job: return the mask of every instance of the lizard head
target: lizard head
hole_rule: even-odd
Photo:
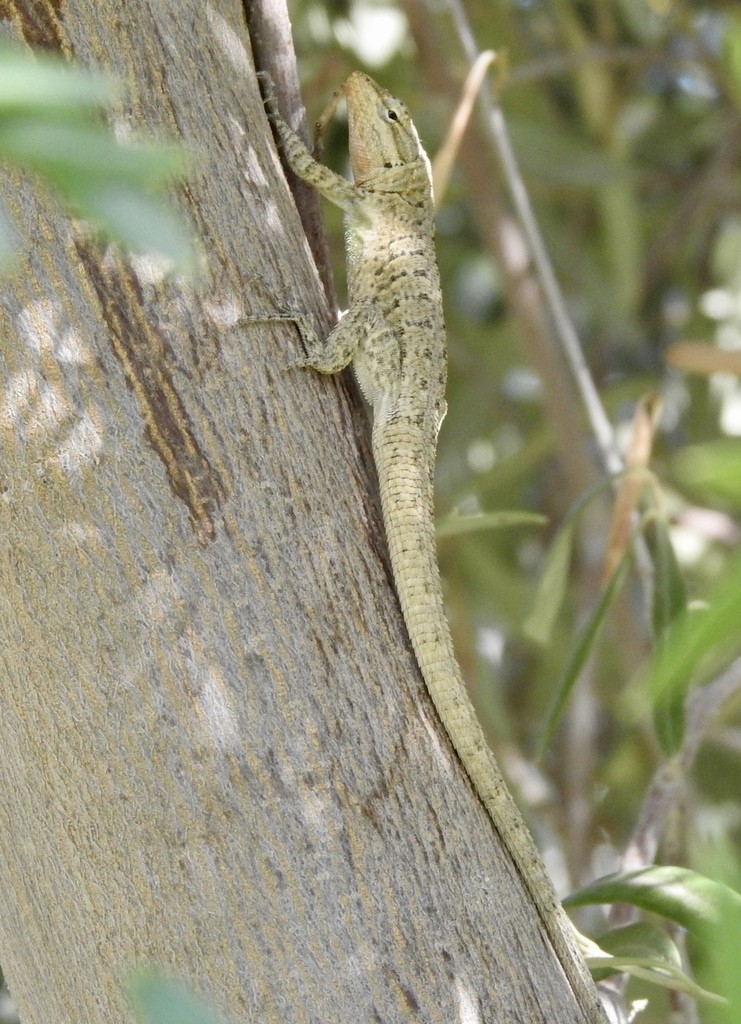
[[[387,170],[422,164],[428,169],[428,162],[410,115],[405,105],[381,87],[369,76],[361,72],[353,72],[333,99],[317,125],[320,130],[332,115],[339,99],[344,96],[347,101],[350,157],[354,180],[357,185],[363,185]]]

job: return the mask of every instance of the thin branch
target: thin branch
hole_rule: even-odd
[[[462,96],[451,122],[447,135],[432,162],[433,190],[436,208],[440,206],[442,198],[446,190],[452,169],[479,93],[490,65],[497,58],[493,50],[481,53],[470,69],[462,91]]]
[[[501,108],[485,82],[480,91],[480,102],[485,113],[492,141],[500,159],[512,202],[526,237],[533,262],[549,307],[558,339],[596,440],[602,465],[608,474],[619,473],[623,467],[612,427],[600,399],[583,353],[577,333],[569,315],[542,238],[517,162]],[[467,58],[473,63],[479,59],[479,52],[461,0],[447,0],[460,41]]]

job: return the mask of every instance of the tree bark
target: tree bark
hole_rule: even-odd
[[[180,197],[203,247],[209,276],[195,285],[161,277],[151,260],[124,260],[90,242],[40,187],[6,178],[5,194],[22,245],[19,266],[0,286],[2,490],[0,564],[3,677],[0,705],[0,959],[24,1024],[100,1024],[128,1020],[125,973],[135,965],[155,964],[207,996],[234,1022],[452,1020],[575,1022],[582,1018],[520,883],[434,716],[412,657],[391,583],[368,445],[366,416],[348,382],[285,369],[301,352],[296,324],[243,321],[299,309],[323,331],[331,320],[296,210],[282,174],[257,85],[244,10],[239,3],[16,0],[0,7],[19,36],[116,74],[127,92],[119,123],[183,137],[195,155],[195,170]]]

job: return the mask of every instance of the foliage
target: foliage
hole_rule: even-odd
[[[741,373],[741,18],[732,5],[708,2],[466,0],[462,8],[477,48],[498,53],[490,76],[562,295],[628,468],[610,479],[597,462],[593,430],[559,358],[553,359],[554,314],[522,258],[513,270],[523,240],[511,220],[511,172],[503,173],[487,133],[474,123],[473,153],[464,150],[440,208],[438,248],[446,301],[450,348],[449,414],[442,431],[437,500],[448,524],[452,509],[485,522],[505,511],[545,515],[549,525],[449,532],[440,550],[456,644],[495,750],[532,752],[539,736],[549,741],[542,765],[554,792],[567,796],[565,813],[550,812],[574,878],[617,871],[618,889],[600,889],[600,905],[617,900],[678,921],[693,910],[692,892],[729,894],[701,876],[714,835],[727,834],[734,861],[739,859],[738,810],[738,756],[734,730],[741,679],[736,609],[741,606],[740,525]],[[440,147],[472,55],[458,29],[461,7],[392,2],[295,0],[292,15],[310,121],[339,82],[360,65],[406,100],[430,155]],[[651,949],[673,977],[679,961],[671,929],[634,918],[598,939],[603,948]],[[720,964],[724,945],[695,930],[690,947],[703,986],[729,993],[730,972],[704,970],[712,951]],[[650,869],[652,900],[620,869],[623,850],[633,842],[644,857],[686,867]],[[345,141],[340,127],[327,139],[326,161],[343,170]],[[327,209],[341,292],[344,272],[339,217]],[[668,1008],[653,989],[644,1021],[665,1020]],[[700,1020],[721,1020],[725,1011],[700,998]],[[589,821],[576,809],[591,804]],[[691,981],[678,987],[699,996]]]
[[[112,106],[117,92],[110,80],[51,57],[19,50],[5,44],[0,45],[0,162],[23,171],[32,171],[55,190],[70,211],[135,252],[159,252],[185,270],[194,260],[191,245],[181,221],[155,194],[185,169],[184,152],[174,145],[139,141],[122,144],[112,136],[101,114],[102,108]],[[12,229],[5,219],[0,224],[0,258],[8,259],[12,254]]]
[[[142,1024],[220,1024],[219,1018],[207,1007],[182,983],[172,980],[155,971],[141,971],[130,978],[129,989],[137,1020]]]

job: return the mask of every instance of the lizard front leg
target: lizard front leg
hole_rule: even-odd
[[[316,160],[302,140],[285,121],[279,112],[271,81],[267,75],[261,73],[260,77],[266,85],[265,105],[271,122],[274,127],[287,162],[295,174],[315,187],[324,197],[344,210],[350,212],[357,204],[359,198],[362,194],[354,184]]]

